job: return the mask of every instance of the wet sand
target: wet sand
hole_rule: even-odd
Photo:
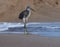
[[[45,37],[37,35],[31,35],[33,34],[29,35],[17,34],[0,34],[0,47],[59,47],[60,45],[60,38],[56,37],[57,38],[53,37]]]

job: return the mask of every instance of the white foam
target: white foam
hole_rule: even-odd
[[[25,26],[23,24],[19,23],[8,23],[8,28],[11,27],[20,27]]]
[[[49,28],[53,29],[60,28],[60,23],[46,23],[34,22],[30,22],[32,23],[27,23],[27,27],[40,27],[45,28]],[[8,30],[8,28],[19,27],[23,27],[25,25],[22,23],[16,23],[4,22],[0,22],[0,31]]]
[[[0,23],[0,31],[8,30],[8,28],[7,23]]]

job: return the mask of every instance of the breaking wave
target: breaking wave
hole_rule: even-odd
[[[30,22],[32,23],[27,23],[27,29],[29,33],[33,34],[37,34],[41,36],[47,36],[50,37],[48,36],[55,37],[60,37],[60,23],[58,22],[47,23],[46,21],[46,23],[42,22],[44,23],[36,22]],[[5,22],[0,22],[0,34],[4,33],[2,34],[10,33],[17,34],[15,33],[19,34],[22,33],[20,34],[24,33],[24,24],[22,23],[17,23]]]
[[[32,23],[27,23],[27,28],[32,27],[30,28],[35,28],[44,29],[42,30],[47,29],[47,30],[50,29],[54,30],[55,29],[56,31],[56,29],[60,29],[60,23],[59,22],[51,23],[46,23],[34,22],[30,22]],[[24,26],[24,24],[22,23],[14,23],[4,22],[0,22],[0,31],[10,30],[9,29],[9,28],[13,28],[17,27],[15,28],[19,27],[20,27],[20,28]],[[57,30],[57,31],[58,31],[59,30]]]

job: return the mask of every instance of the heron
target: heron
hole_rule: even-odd
[[[27,6],[25,10],[22,11],[19,15],[19,19],[23,20],[24,26],[24,34],[28,34],[27,27],[26,25],[30,16],[31,16],[31,10],[34,11],[36,11],[29,6]]]

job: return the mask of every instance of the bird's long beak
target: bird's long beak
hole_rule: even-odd
[[[31,10],[35,12],[35,10],[31,8]]]

